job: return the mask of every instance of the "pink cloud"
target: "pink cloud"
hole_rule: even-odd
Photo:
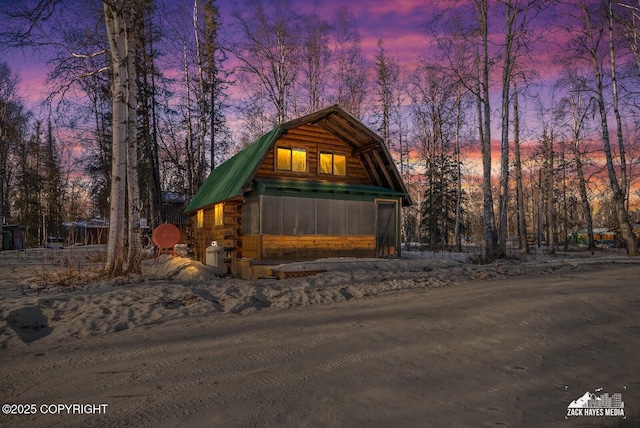
[[[5,53],[3,60],[8,63],[13,74],[19,76],[19,82],[17,90],[17,94],[25,104],[28,109],[33,109],[46,97],[45,82],[47,75],[47,68],[43,66],[43,59],[32,52],[14,52]]]

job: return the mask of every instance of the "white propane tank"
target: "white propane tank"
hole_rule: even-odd
[[[223,257],[223,247],[218,245],[218,241],[213,241],[211,245],[206,248],[206,265],[215,267],[215,275],[226,275],[226,268],[224,264]]]

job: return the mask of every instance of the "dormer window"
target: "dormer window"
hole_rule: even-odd
[[[277,169],[279,170],[297,172],[307,172],[307,165],[306,150],[297,148],[287,148],[279,147],[277,150]]]
[[[330,153],[320,153],[320,174],[329,174],[339,176],[346,176],[346,157],[345,155]]]

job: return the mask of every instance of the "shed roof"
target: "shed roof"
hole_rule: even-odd
[[[349,145],[353,149],[353,154],[360,157],[375,187],[396,191],[403,197],[403,205],[413,204],[383,139],[337,105],[316,112],[282,124],[263,136],[212,171],[185,209],[186,214],[210,205],[243,195],[274,143],[289,130],[305,124],[313,124],[321,127]]]

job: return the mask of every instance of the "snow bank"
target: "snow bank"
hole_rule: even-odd
[[[511,261],[501,261],[488,265],[469,265],[453,259],[439,260],[424,258],[410,258],[394,260],[340,258],[280,265],[277,269],[290,271],[311,270],[327,270],[319,275],[284,280],[266,279],[250,282],[237,279],[217,278],[210,267],[186,258],[171,258],[165,255],[158,260],[148,260],[143,265],[143,276],[96,282],[74,291],[60,287],[37,293],[27,293],[5,284],[0,306],[0,348],[40,340],[55,342],[73,338],[111,333],[186,317],[213,316],[224,314],[237,314],[269,308],[283,308],[336,302],[406,290],[441,287],[476,280],[488,280],[523,274],[544,275],[560,269],[572,270],[580,267],[580,262],[566,262],[551,265],[542,263],[534,264]]]

